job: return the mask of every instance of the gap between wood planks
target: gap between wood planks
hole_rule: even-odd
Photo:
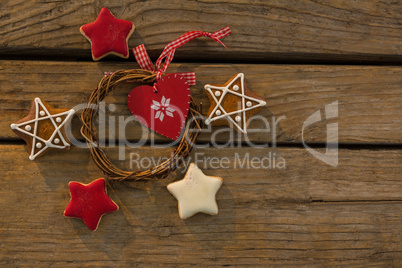
[[[177,53],[174,59],[174,63],[213,64],[262,64],[307,65],[344,65],[351,66],[355,65],[370,66],[402,66],[402,56],[394,55],[395,56],[384,55],[380,56],[368,55],[365,57],[354,54],[347,55],[327,54],[312,54],[314,53],[298,54],[272,53],[272,55],[265,56],[251,61],[247,59],[234,59],[229,57],[221,58],[218,60],[203,58],[199,56],[196,56],[190,59]],[[89,56],[85,56],[85,54],[90,55],[90,51],[79,53],[78,56],[71,56],[75,53],[68,53],[52,52],[47,49],[39,54],[27,54],[23,53],[19,54],[2,54],[0,51],[0,60],[21,61],[39,61],[92,62],[94,61]],[[112,56],[101,60],[102,62],[115,63],[127,63],[131,62],[136,63],[135,59],[131,52],[128,59],[123,61],[121,59]],[[157,53],[152,54],[156,54],[150,58],[154,63],[158,57]]]
[[[402,202],[402,199],[398,199],[394,200],[390,199],[391,200],[382,199],[384,200],[328,200],[318,199],[314,199],[309,202],[305,202],[308,203],[345,203],[343,204],[352,203],[387,203],[398,204]]]
[[[363,149],[374,150],[402,150],[402,143],[342,143],[338,143],[338,149],[359,150]],[[304,143],[296,142],[277,142],[275,145],[276,148],[305,148]],[[0,145],[24,145],[26,144],[23,140],[16,137],[17,138],[6,138],[0,139]],[[326,143],[306,142],[307,145],[312,148],[325,148],[329,145]],[[264,146],[267,148],[272,148],[273,143],[262,143],[254,142],[252,143],[258,146]],[[156,141],[156,146],[162,146],[171,143],[168,141],[159,140],[161,141]],[[239,142],[238,145],[240,147],[249,147],[249,144],[246,142]],[[208,142],[200,142],[197,144],[204,145],[208,145]],[[104,141],[105,146],[108,146],[108,140]],[[85,142],[85,140],[81,139],[76,139],[80,142]],[[135,142],[134,140],[126,140],[130,143]],[[148,146],[151,144],[148,142],[143,145]],[[219,145],[219,142],[216,143]]]

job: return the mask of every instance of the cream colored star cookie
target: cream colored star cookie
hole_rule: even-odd
[[[221,186],[223,181],[221,177],[206,176],[196,164],[191,163],[187,171],[185,177],[181,180],[170,184],[166,187],[172,195],[178,200],[179,215],[181,219],[186,219],[200,212],[212,215],[218,214],[218,207],[215,198],[217,192]]]

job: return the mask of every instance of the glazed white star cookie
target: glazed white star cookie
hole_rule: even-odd
[[[229,79],[224,85],[212,85],[208,84],[204,86],[211,103],[205,123],[213,125],[223,125],[229,123],[236,130],[246,135],[250,117],[260,110],[266,103],[264,99],[247,88],[244,81],[244,73],[240,73]]]
[[[73,109],[68,110],[66,109],[56,109],[44,101],[39,98],[35,98],[31,106],[29,115],[15,123],[11,124],[11,129],[26,142],[30,151],[29,159],[33,160],[47,152],[49,148],[62,149],[68,149],[71,147],[66,135],[64,126],[68,123],[75,112]]]
[[[196,164],[191,163],[187,171],[185,176],[182,180],[172,183],[167,186],[168,191],[178,200],[179,215],[181,219],[186,219],[200,212],[212,215],[218,214],[218,207],[215,198],[217,192],[221,186],[223,181],[221,177],[206,176]]]

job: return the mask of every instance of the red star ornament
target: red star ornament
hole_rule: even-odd
[[[72,181],[69,184],[69,188],[71,196],[71,199],[64,212],[65,217],[81,218],[90,230],[95,231],[99,224],[101,217],[105,214],[118,210],[117,204],[107,195],[106,191],[105,180],[100,178],[88,184],[84,184]]]
[[[129,57],[128,40],[131,35],[134,31],[135,27],[133,23],[122,19],[116,19],[113,15],[107,8],[103,7],[100,12],[97,18],[94,22],[81,26],[80,31],[91,43],[92,55],[93,60],[97,61],[110,54],[116,55],[125,59]]]

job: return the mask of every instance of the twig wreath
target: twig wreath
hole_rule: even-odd
[[[134,172],[122,170],[115,166],[108,158],[102,149],[99,145],[97,134],[93,121],[97,113],[97,107],[100,102],[103,101],[108,94],[120,85],[126,82],[138,81],[139,82],[152,82],[157,74],[154,72],[142,69],[134,69],[132,70],[121,70],[113,73],[102,78],[99,84],[92,93],[89,98],[88,104],[81,115],[82,126],[81,131],[82,136],[84,137],[89,148],[91,157],[99,168],[112,179],[121,180],[127,179],[138,180],[149,179],[153,177],[162,177],[166,176],[177,167],[177,162],[182,158],[186,158],[190,153],[194,143],[204,125],[204,121],[201,113],[201,109],[192,97],[191,100],[189,114],[183,135],[178,145],[172,153],[169,159],[156,166],[146,170],[134,171]]]

